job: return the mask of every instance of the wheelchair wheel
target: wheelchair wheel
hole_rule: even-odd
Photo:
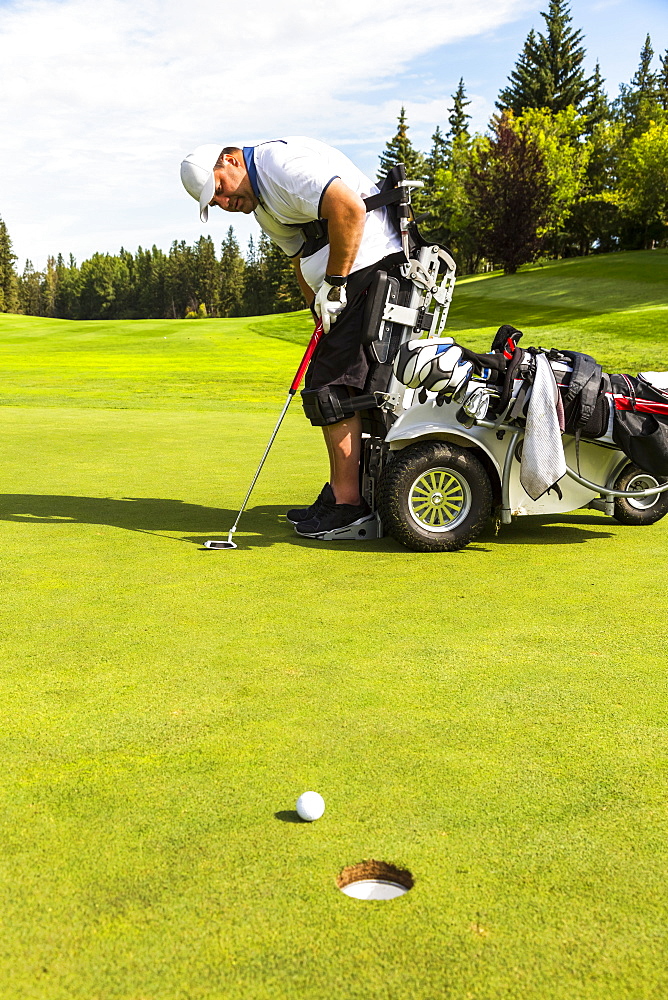
[[[664,517],[668,511],[668,491],[644,498],[623,498],[617,497],[614,501],[615,519],[624,525],[650,525]],[[657,477],[643,471],[637,466],[629,463],[623,470],[614,485],[614,489],[628,491],[636,490],[640,491],[658,486],[666,482],[665,477]]]
[[[445,442],[417,442],[400,451],[385,468],[379,486],[378,508],[384,531],[413,551],[457,551],[476,538],[483,528],[491,512],[492,491],[488,476],[482,464],[472,452]]]

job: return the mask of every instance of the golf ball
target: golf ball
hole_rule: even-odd
[[[325,801],[319,793],[312,791],[307,791],[302,794],[297,801],[296,806],[296,811],[302,820],[310,822],[317,820],[322,816],[325,810]]]

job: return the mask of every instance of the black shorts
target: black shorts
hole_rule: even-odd
[[[330,332],[322,338],[315,351],[305,377],[305,389],[318,389],[330,385],[341,384],[364,390],[370,366],[361,341],[367,292],[376,271],[382,269],[395,277],[400,277],[399,266],[406,262],[403,252],[399,251],[386,257],[374,264],[354,272],[349,277],[346,288],[347,305],[330,328]]]

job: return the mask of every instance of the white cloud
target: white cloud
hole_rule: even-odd
[[[0,9],[0,128],[2,133],[0,209],[21,259],[28,255],[40,266],[49,252],[74,251],[80,258],[96,249],[115,251],[122,243],[133,250],[138,243],[168,245],[172,237],[193,240],[201,232],[194,204],[180,187],[178,163],[191,148],[204,141],[243,142],[279,134],[311,134],[342,145],[360,145],[374,138],[379,151],[396,121],[398,101],[387,100],[387,93],[413,60],[445,44],[487,32],[537,4],[526,0],[424,0],[413,7],[402,0],[386,0],[382,6],[369,0],[249,0],[244,4],[223,4],[209,0],[94,0],[21,0]],[[416,137],[444,119],[448,98],[429,91],[416,97],[414,85],[407,106]],[[217,240],[225,230],[216,225]]]

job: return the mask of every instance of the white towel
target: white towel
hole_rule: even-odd
[[[559,391],[547,357],[543,354],[537,354],[535,361],[535,375],[528,407],[526,428],[521,459],[520,481],[527,494],[536,501],[567,472],[557,410]]]

